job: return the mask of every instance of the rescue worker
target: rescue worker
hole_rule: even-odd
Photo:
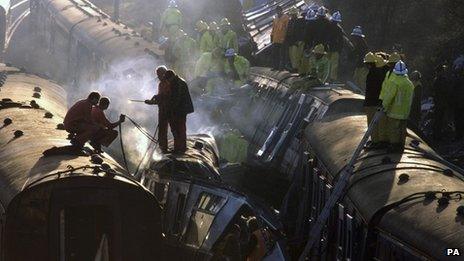
[[[204,88],[204,90],[195,90],[196,93],[203,93],[212,94],[218,86],[223,86],[224,68],[224,57],[223,53],[220,48],[216,48],[213,52],[207,52],[202,54],[198,60],[195,66],[195,76],[197,84],[200,88]]]
[[[316,19],[314,22],[314,30],[313,41],[315,45],[319,44],[323,44],[323,45],[326,50],[328,49],[329,39],[332,37],[330,29],[330,21],[327,15],[327,10],[324,6],[320,6],[322,7],[319,7],[316,13]]]
[[[298,69],[298,73],[302,75],[303,75],[309,71],[310,62],[311,56],[311,51],[314,47],[315,24],[315,20],[317,19],[316,15],[316,11],[309,9],[305,17],[306,22],[306,26],[304,34],[304,48],[303,55],[301,59],[300,65]]]
[[[270,245],[272,245],[271,238],[272,240],[270,233],[265,229],[261,229],[259,226],[258,221],[255,217],[251,217],[247,223],[248,227],[252,232],[247,249],[248,249],[247,254],[246,261],[258,261],[263,260],[263,258],[266,254],[268,250]]]
[[[172,108],[171,117],[171,123],[174,131],[173,135],[174,137],[174,153],[179,154],[184,154],[187,148],[186,141],[186,119],[187,115],[194,112],[193,103],[189,91],[187,83],[181,78],[177,75],[172,70],[168,70],[164,76],[167,81],[171,91],[170,108]]]
[[[182,28],[183,18],[182,14],[178,8],[175,0],[171,0],[169,3],[168,7],[163,13],[161,17],[160,30],[164,36],[168,37],[169,38],[175,38],[176,34],[177,34],[178,30]]]
[[[327,41],[329,48],[328,56],[330,63],[331,67],[330,76],[331,81],[334,81],[338,80],[338,70],[339,66],[340,54],[342,51],[344,44],[344,39],[345,33],[340,24],[342,21],[341,13],[338,11],[334,13],[330,19],[329,30],[328,36],[330,36]]]
[[[402,152],[404,148],[406,133],[407,120],[409,116],[414,93],[414,86],[407,76],[408,70],[404,62],[400,60],[396,64],[393,70],[395,77],[390,80],[387,87],[380,97],[382,101],[382,105],[386,114],[386,119],[388,131],[389,152]]]
[[[300,68],[305,44],[304,41],[304,37],[306,22],[305,18],[301,16],[298,18],[298,10],[296,7],[292,7],[289,12],[289,14],[291,17],[288,26],[286,40],[286,45],[289,46],[289,55],[291,66],[291,71],[296,71]]]
[[[197,41],[198,45],[198,49],[201,53],[208,52],[212,52],[216,47],[216,43],[215,45],[213,35],[207,23],[201,20],[197,22],[196,26],[196,30],[197,30],[199,35],[198,36]]]
[[[383,82],[388,69],[382,56],[370,52],[365,55],[364,64],[368,67],[369,71],[366,78],[365,100],[363,105],[367,118],[367,125],[369,125],[377,111],[378,107],[382,104],[379,98]],[[370,142],[365,149],[379,149],[385,147],[386,143],[386,140],[381,140],[379,133],[379,125],[377,125],[372,132]]]
[[[97,153],[102,153],[101,146],[108,147],[114,140],[118,136],[118,132],[113,128],[115,128],[125,121],[125,115],[121,114],[119,120],[113,123],[108,120],[104,112],[104,111],[108,109],[110,102],[109,98],[105,97],[100,99],[98,106],[93,106],[91,113],[92,121],[100,127],[98,133],[92,138],[90,143]]]
[[[225,53],[226,60],[224,66],[224,70],[225,74],[228,79],[232,80],[234,86],[239,87],[245,84],[246,81],[249,74],[250,67],[250,63],[245,57],[238,55],[234,49],[228,49]]]
[[[329,61],[327,57],[327,53],[325,50],[324,45],[320,44],[319,44],[314,47],[314,48],[312,52],[314,56],[314,60],[311,62],[310,67],[310,74],[317,77],[321,83],[326,83],[328,79],[330,71],[330,65]]]
[[[273,46],[273,54],[272,58],[274,62],[273,68],[277,70],[283,69],[285,62],[285,49],[284,45],[287,31],[287,27],[289,22],[289,16],[283,13],[282,5],[281,7],[280,5],[276,7],[276,11],[277,15],[274,19],[272,27],[271,38],[271,42]]]
[[[219,48],[221,44],[222,34],[220,28],[216,22],[214,21],[212,21],[209,25],[210,31],[213,37],[213,41],[215,48]]]
[[[100,128],[98,125],[93,122],[91,114],[93,106],[98,104],[101,96],[98,92],[91,92],[87,98],[79,101],[74,104],[68,111],[65,116],[63,123],[66,131],[70,134],[71,140],[71,144],[76,148],[81,149],[88,140],[92,139],[96,135]]]
[[[422,95],[423,87],[421,82],[422,76],[420,72],[416,70],[411,73],[409,77],[414,86],[414,96],[413,100],[410,114],[409,121],[411,124],[412,129],[417,133],[420,133],[421,111],[421,107]]]
[[[451,112],[450,102],[453,96],[453,83],[452,78],[451,71],[448,65],[442,64],[437,67],[435,71],[435,76],[432,87],[432,92],[434,104],[433,120],[433,138],[436,142],[442,139],[442,131],[444,127],[447,117]]]
[[[220,25],[221,31],[221,48],[224,50],[230,49],[239,50],[239,48],[237,34],[232,30],[231,25],[228,19],[227,18],[223,18]]]
[[[172,120],[171,95],[171,88],[168,82],[165,77],[167,70],[166,66],[160,66],[156,68],[155,73],[159,80],[158,89],[158,93],[149,100],[145,100],[145,103],[151,105],[158,105],[158,142],[161,152],[165,154],[168,153],[168,138],[167,140],[168,124],[174,137],[175,132]]]
[[[238,129],[232,128],[226,125],[224,131],[220,133],[225,133],[218,139],[219,149],[219,155],[228,162],[233,163],[245,163],[247,160],[248,143],[242,134]]]
[[[351,34],[351,40],[353,44],[354,48],[352,55],[352,57],[354,64],[354,69],[353,80],[355,84],[363,90],[365,89],[365,82],[366,76],[368,72],[367,68],[363,65],[363,59],[369,48],[365,39],[365,35],[363,33],[361,26],[356,26],[353,30]]]
[[[173,48],[173,52],[175,59],[174,66],[173,66],[180,76],[186,79],[191,80],[193,77],[197,54],[197,42],[193,38],[189,36],[182,30],[180,30],[180,34],[175,43]]]

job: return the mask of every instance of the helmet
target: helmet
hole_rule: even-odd
[[[376,63],[377,59],[376,55],[373,53],[372,52],[368,52],[365,56],[364,59],[364,63]]]
[[[388,63],[396,63],[401,60],[401,58],[400,54],[396,53],[398,52],[394,52],[389,56]]]
[[[326,54],[324,45],[323,44],[319,44],[317,45],[316,45],[312,51],[315,54]]]
[[[228,19],[227,18],[223,18],[222,20],[221,18],[220,26],[223,27],[227,26],[231,26],[231,25]]]
[[[217,22],[213,21],[209,24],[209,28],[212,30],[218,30],[219,28]]]
[[[176,8],[177,6],[177,4],[175,0],[171,0],[168,5],[168,7],[172,8]]]
[[[231,57],[235,55],[236,53],[234,49],[232,48],[230,48],[226,50],[224,55],[226,56],[224,57]]]
[[[208,24],[202,20],[200,20],[196,23],[196,27],[197,31],[202,32],[209,29]]]
[[[376,59],[375,64],[377,68],[379,68],[384,67],[387,63],[387,62],[382,55],[380,55],[376,53],[376,55],[375,53]]]
[[[395,66],[393,70],[394,73],[398,75],[406,75],[408,72],[408,70],[405,63],[404,62],[400,60],[401,61],[398,61],[395,65]]]
[[[317,4],[314,3],[312,4],[306,9],[316,11],[318,10],[320,6]]]
[[[316,11],[310,9],[310,10],[307,11],[305,18],[305,20],[310,21],[316,20],[317,16],[316,18]]]
[[[288,14],[291,15],[298,15],[298,9],[294,6],[293,6],[288,10]]]
[[[317,17],[325,17],[327,14],[327,9],[323,6],[322,6],[318,8],[317,11]]]
[[[179,29],[178,32],[177,36],[179,37],[183,36],[187,36],[187,32],[186,34],[185,31],[183,29]]]
[[[337,12],[334,12],[330,20],[336,22],[340,23],[341,21],[342,23],[342,17],[340,12],[339,11],[335,11]]]
[[[421,73],[418,71],[416,70],[412,72],[409,76],[412,81],[419,81],[422,77]]]
[[[351,34],[353,36],[358,36],[363,38],[366,36],[363,34],[362,27],[360,26],[355,26]]]

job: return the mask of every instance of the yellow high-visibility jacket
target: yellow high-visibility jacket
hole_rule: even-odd
[[[405,120],[408,119],[410,112],[414,94],[414,86],[409,79],[407,75],[395,75],[395,77],[391,77],[385,86],[385,89],[382,88],[382,93],[380,99],[388,117],[401,120]]]
[[[239,79],[234,79],[234,81],[235,85],[239,86],[243,85],[246,81],[249,74],[250,67],[250,63],[245,57],[238,55],[237,54],[234,58],[234,66],[236,70],[239,77]],[[230,64],[228,60],[226,59],[224,66],[224,70],[227,75],[231,75],[232,71],[233,72]]]
[[[228,30],[227,33],[222,36],[221,43],[221,47],[225,50],[232,48],[237,52],[239,47],[238,44],[237,34],[232,30]]]
[[[216,46],[212,33],[208,30],[207,30],[203,32],[202,33],[198,41],[199,47],[199,49],[201,53],[208,52],[212,52]]]

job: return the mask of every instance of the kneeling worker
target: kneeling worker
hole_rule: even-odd
[[[100,127],[99,131],[97,133],[91,140],[91,144],[98,153],[101,152],[101,145],[108,147],[114,140],[118,136],[118,132],[112,129],[118,126],[125,121],[125,115],[121,114],[119,120],[113,123],[110,122],[105,115],[104,111],[108,109],[110,102],[109,98],[105,97],[100,99],[98,106],[94,106],[91,113],[92,121]]]
[[[67,112],[63,122],[64,124],[65,130],[71,134],[71,144],[75,147],[79,149],[83,147],[85,143],[91,139],[99,130],[99,126],[93,122],[91,117],[92,107],[98,103],[100,99],[100,94],[97,92],[93,92],[89,94],[88,99],[81,100],[75,103]]]
[[[388,134],[389,148],[389,152],[402,152],[404,148],[406,133],[407,120],[409,116],[414,93],[414,86],[407,76],[408,70],[404,62],[400,60],[395,66],[393,70],[395,77],[388,81],[387,86],[383,86],[380,98],[384,109],[386,113],[386,125]]]

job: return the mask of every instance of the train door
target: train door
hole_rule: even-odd
[[[89,260],[103,261],[112,260],[121,260],[121,240],[120,236],[121,220],[116,217],[120,216],[118,205],[116,201],[118,197],[116,192],[107,191],[104,193],[99,193],[94,191],[81,188],[78,190],[66,190],[54,192],[52,198],[52,202],[50,212],[50,221],[49,228],[50,242],[49,246],[50,260],[68,261]]]

